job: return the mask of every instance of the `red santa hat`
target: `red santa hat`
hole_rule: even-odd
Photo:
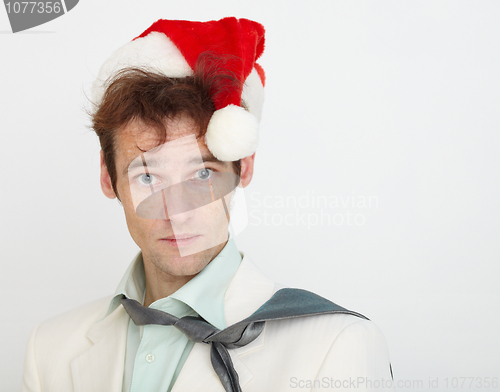
[[[242,86],[233,88],[225,94],[219,94],[211,97],[216,110],[209,122],[205,138],[206,145],[215,157],[223,161],[234,161],[253,154],[258,145],[258,124],[261,114],[264,95],[264,85],[265,79],[263,70],[256,62],[264,50],[264,29],[262,25],[252,20],[229,17],[218,21],[200,22],[177,20],[159,20],[139,36],[116,51],[102,66],[92,88],[93,103],[99,104],[104,94],[107,80],[121,70],[128,67],[139,67],[161,73],[169,77],[184,77],[192,75],[200,55],[209,52],[223,59],[217,66],[221,73],[230,72],[240,80]],[[246,110],[241,106],[243,101]]]

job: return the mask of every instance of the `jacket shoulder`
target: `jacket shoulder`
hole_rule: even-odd
[[[324,314],[266,322],[264,333],[262,350],[257,349],[246,354],[246,364],[253,369],[259,369],[259,380],[272,380],[272,385],[266,384],[272,390],[292,390],[310,385],[332,388],[338,388],[338,381],[345,387],[345,380],[372,380],[391,380],[390,360],[385,338],[374,322],[349,314]],[[363,385],[359,383],[359,388],[363,390]],[[259,384],[256,379],[255,385]]]
[[[104,316],[112,296],[108,296],[78,307],[42,322],[36,329],[36,343],[39,349],[44,350],[44,348],[51,351],[59,345],[65,342],[84,343],[90,343],[86,335],[92,326]]]
[[[38,333],[42,333],[47,330],[60,329],[75,327],[81,328],[87,326],[91,326],[104,316],[112,297],[108,296],[83,305],[46,320],[41,323],[38,328]]]
[[[22,386],[21,391],[26,392],[48,390],[52,391],[69,390],[72,382],[70,364],[71,360],[93,345],[87,335],[92,326],[105,315],[111,297],[106,297],[81,306],[42,322],[32,331],[26,349]]]

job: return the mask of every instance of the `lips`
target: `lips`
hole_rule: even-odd
[[[192,244],[198,240],[201,236],[202,235],[190,234],[178,234],[180,235],[175,235],[169,236],[159,240],[173,247],[178,247],[187,246]]]

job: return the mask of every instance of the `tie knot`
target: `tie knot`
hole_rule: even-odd
[[[174,325],[178,329],[184,333],[187,337],[195,342],[202,342],[209,343],[207,339],[219,331],[218,329],[199,317],[186,316],[179,319]]]
[[[264,329],[265,322],[253,322],[249,323],[241,322],[217,332],[208,338],[208,341],[222,343],[226,348],[232,349],[242,347],[248,344],[257,338]]]

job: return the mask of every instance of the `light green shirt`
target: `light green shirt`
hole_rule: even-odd
[[[172,326],[149,325],[138,327],[130,320],[128,328],[124,374],[122,392],[170,392],[194,344],[181,332]],[[149,307],[167,312],[177,317],[192,316],[200,316],[219,329],[226,328],[224,308],[224,299],[225,293],[242,259],[232,238],[230,238],[223,249],[200,273],[174,293],[153,303]],[[120,305],[121,294],[130,298],[144,304],[145,276],[142,254],[140,252],[127,270],[120,283],[111,302],[106,317]]]

